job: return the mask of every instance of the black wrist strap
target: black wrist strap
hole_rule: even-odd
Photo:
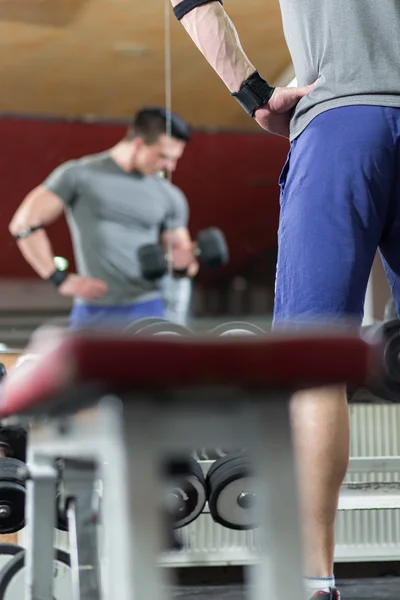
[[[188,270],[187,268],[185,269],[173,269],[172,276],[173,274],[173,277],[178,279],[188,277]]]
[[[263,106],[269,101],[273,94],[275,88],[270,86],[259,74],[258,71],[256,71],[246,79],[242,84],[239,91],[231,94],[239,103],[249,115],[250,117],[254,117],[254,114],[257,109]]]
[[[196,8],[202,6],[211,2],[218,1],[222,6],[223,2],[222,0],[183,0],[173,8],[174,14],[179,21],[187,14]]]
[[[66,271],[62,271],[57,269],[54,272],[48,279],[48,281],[54,285],[57,288],[66,280],[69,275]]]

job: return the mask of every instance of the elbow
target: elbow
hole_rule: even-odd
[[[12,219],[8,227],[9,233],[14,237],[21,233],[25,229],[32,228],[33,224],[30,219],[22,216],[17,213]]]
[[[8,229],[10,234],[14,237],[16,236],[23,227],[21,227],[21,226],[17,219],[13,218],[9,224]]]
[[[41,188],[37,188],[29,193],[14,213],[8,226],[9,233],[15,237],[23,231],[42,227],[43,221],[43,216],[51,212],[52,206],[48,207],[48,198],[43,194],[43,190]]]

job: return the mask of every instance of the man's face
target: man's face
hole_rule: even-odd
[[[139,170],[146,175],[154,175],[161,171],[167,170],[172,172],[176,169],[177,163],[185,150],[186,142],[175,139],[163,133],[154,144],[148,145],[141,140],[139,141],[139,145],[136,156],[136,165]]]

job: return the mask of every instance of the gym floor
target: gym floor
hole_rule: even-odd
[[[400,594],[400,577],[387,577],[385,578],[374,578],[338,580],[337,586],[340,591],[343,600],[366,600],[372,598],[375,600],[399,600]],[[238,584],[233,585],[205,586],[184,586],[176,588],[174,593],[174,597],[181,600],[202,600],[203,598],[209,600],[245,600],[248,596],[245,586]]]
[[[381,563],[349,563],[337,565],[336,572],[337,586],[341,593],[342,600],[367,600],[371,599],[378,600],[400,600],[400,562]],[[244,571],[240,568],[228,567],[226,568],[192,569],[182,569],[177,571],[177,584],[174,588],[174,598],[178,600],[227,600],[246,600],[248,596],[248,588],[244,582]]]

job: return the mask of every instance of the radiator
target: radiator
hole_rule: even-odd
[[[335,558],[337,562],[385,561],[398,560],[400,556],[400,509],[353,511],[338,512]],[[209,514],[205,512],[192,524],[180,531],[185,546],[184,550],[162,556],[161,563],[166,566],[201,566],[242,565],[252,563],[257,556],[257,531],[239,532],[227,529],[213,522]],[[349,407],[351,418],[351,457],[400,456],[400,405],[358,405],[354,404]],[[351,481],[360,482],[387,481],[399,481],[399,473],[382,473],[371,474],[351,473]],[[62,549],[67,549],[67,534],[56,531],[56,546]],[[19,533],[19,543],[25,546],[25,529]]]
[[[337,562],[364,561],[377,561],[398,560],[400,556],[400,508],[390,510],[382,510],[339,512],[337,523],[335,557]],[[400,456],[400,405],[359,405],[355,404],[349,406],[351,419],[351,457]],[[358,482],[389,481],[399,481],[399,473],[388,473],[383,472],[371,474],[351,474],[351,481]],[[345,481],[350,480],[349,474]]]

